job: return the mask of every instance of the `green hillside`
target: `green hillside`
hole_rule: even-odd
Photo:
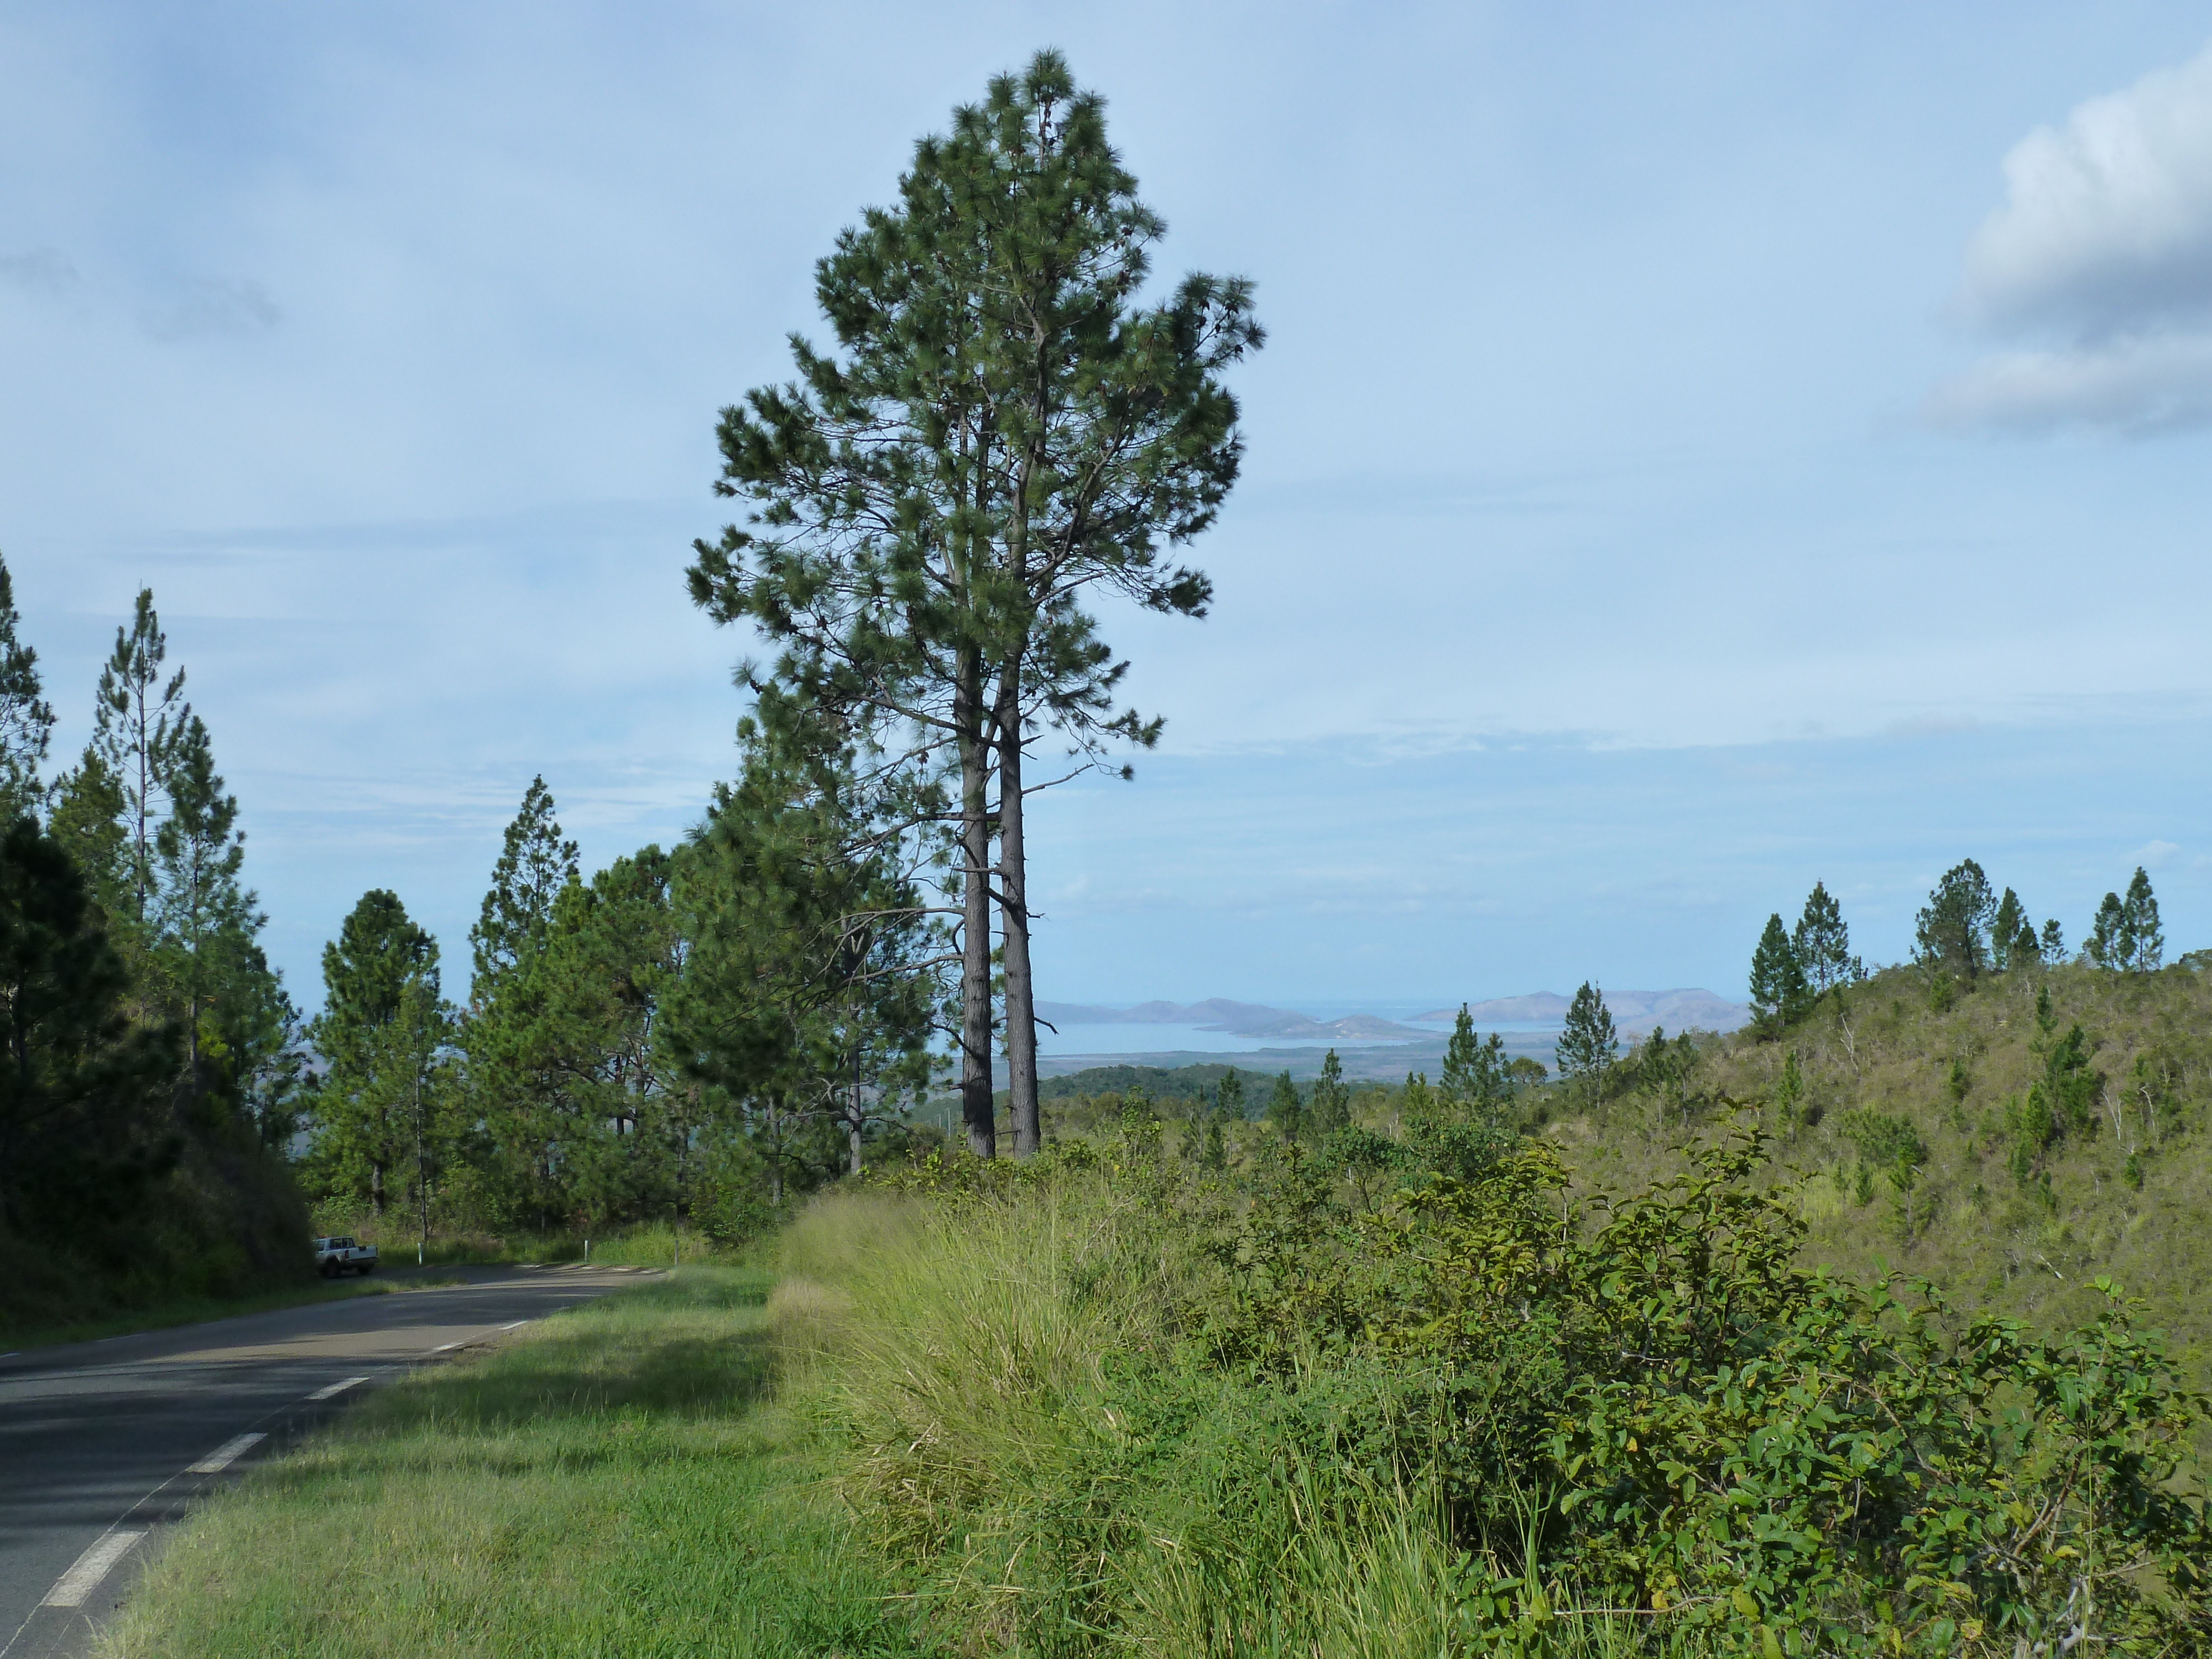
[[[1682,1168],[1684,1146],[1710,1139],[1747,1110],[1776,1139],[1769,1179],[1796,1185],[1796,1203],[1808,1224],[1805,1258],[1865,1277],[1888,1268],[1932,1279],[1962,1311],[1987,1307],[2055,1329],[2087,1318],[2100,1301],[2090,1281],[2107,1276],[2148,1303],[2153,1321],[2205,1361],[2212,1344],[2212,977],[2193,961],[2155,972],[2117,973],[2077,964],[1983,973],[1970,988],[1909,967],[1891,969],[1824,997],[1812,1012],[1776,1030],[1668,1035],[1662,1047],[1626,1045],[1601,1094],[1553,1080],[1522,1091],[1514,1105],[1522,1129],[1556,1145],[1583,1188],[1635,1190]],[[1100,1067],[1047,1084],[1048,1134],[1079,1140],[1113,1128],[1127,1101],[1140,1093],[1171,1120],[1202,1113],[1226,1066]],[[2043,1134],[2023,1130],[2039,1086],[2078,1024],[2081,1065]],[[1401,1137],[1403,1089],[1355,1084],[1348,1105],[1353,1119],[1386,1137]],[[1231,1130],[1227,1144],[1240,1167],[1249,1166],[1276,1136],[1257,1121]],[[1256,1118],[1273,1081],[1245,1073],[1246,1104]]]
[[[2212,977],[2189,964],[2148,973],[2111,972],[2078,964],[1983,974],[1971,990],[1904,967],[1826,996],[1814,1012],[1773,1033],[1695,1039],[1686,1067],[1674,1041],[1662,1060],[1647,1042],[1613,1069],[1603,1103],[1569,1102],[1554,1088],[1528,1107],[1584,1179],[1635,1188],[1676,1165],[1685,1136],[1711,1132],[1732,1101],[1753,1103],[1777,1139],[1781,1176],[1796,1181],[1809,1257],[1865,1276],[1883,1265],[1934,1280],[1962,1308],[1989,1306],[2050,1328],[2079,1322],[2100,1300],[2089,1281],[2107,1275],[2149,1304],[2154,1321],[2202,1355],[2212,1346],[2212,1146],[2205,1133],[2212,1086]]]

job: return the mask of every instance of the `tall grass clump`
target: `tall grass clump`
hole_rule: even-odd
[[[1037,1654],[1913,1653],[2201,1652],[2212,1639],[2212,1531],[2191,1444],[2204,1412],[2115,1291],[2094,1323],[2063,1339],[1951,1311],[1930,1286],[1893,1279],[1863,1285],[1797,1267],[1805,1224],[1761,1170],[1766,1138],[1754,1127],[1689,1154],[1689,1171],[1632,1196],[1577,1194],[1553,1151],[1528,1140],[1445,1170],[1401,1156],[1394,1193],[1352,1190],[1325,1154],[1290,1143],[1242,1178],[1169,1156],[1140,1109],[1102,1152],[1068,1148],[1021,1169],[956,1162],[819,1201],[788,1231],[769,1317],[789,1396],[832,1442],[842,1493],[938,1624],[983,1650]]]

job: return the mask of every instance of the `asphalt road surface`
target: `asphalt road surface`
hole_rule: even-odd
[[[337,1412],[362,1391],[420,1364],[444,1360],[556,1310],[641,1280],[641,1269],[567,1267],[453,1269],[467,1283],[323,1304],[0,1357],[0,1659],[46,1659],[86,1651],[97,1625],[114,1610],[171,1528],[202,1495]]]

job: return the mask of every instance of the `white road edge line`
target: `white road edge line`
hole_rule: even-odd
[[[316,1402],[327,1401],[349,1389],[370,1381],[368,1376],[356,1376],[329,1385],[313,1392],[305,1397],[308,1402]]]
[[[266,1437],[263,1432],[249,1432],[237,1436],[222,1444],[204,1459],[188,1467],[187,1473],[198,1474],[212,1474],[221,1473],[240,1455]]]
[[[131,1547],[145,1536],[144,1531],[111,1531],[97,1540],[82,1553],[73,1565],[56,1582],[40,1604],[46,1607],[80,1608],[109,1572]]]
[[[531,1322],[527,1319],[522,1319],[513,1322],[500,1328],[502,1331],[510,1331],[520,1328]]]
[[[462,1346],[461,1341],[454,1341],[441,1345],[429,1351],[432,1354],[449,1352]]]

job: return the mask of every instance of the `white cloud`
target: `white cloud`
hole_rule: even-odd
[[[2163,869],[2171,866],[2182,850],[2178,844],[2160,839],[2153,841],[2128,855],[2136,865],[2148,869]]]
[[[1971,243],[1954,315],[1977,331],[2018,342],[1935,388],[1926,408],[1942,424],[2038,428],[2073,422],[2140,432],[2212,420],[2212,46],[2194,59],[2081,105],[2061,124],[2033,131],[2005,156],[2006,202],[1982,224]]]
[[[2200,424],[2212,418],[2212,331],[2165,331],[2049,348],[1996,352],[1932,390],[1924,408],[1936,425],[2039,430],[2077,422],[2141,433]]]

